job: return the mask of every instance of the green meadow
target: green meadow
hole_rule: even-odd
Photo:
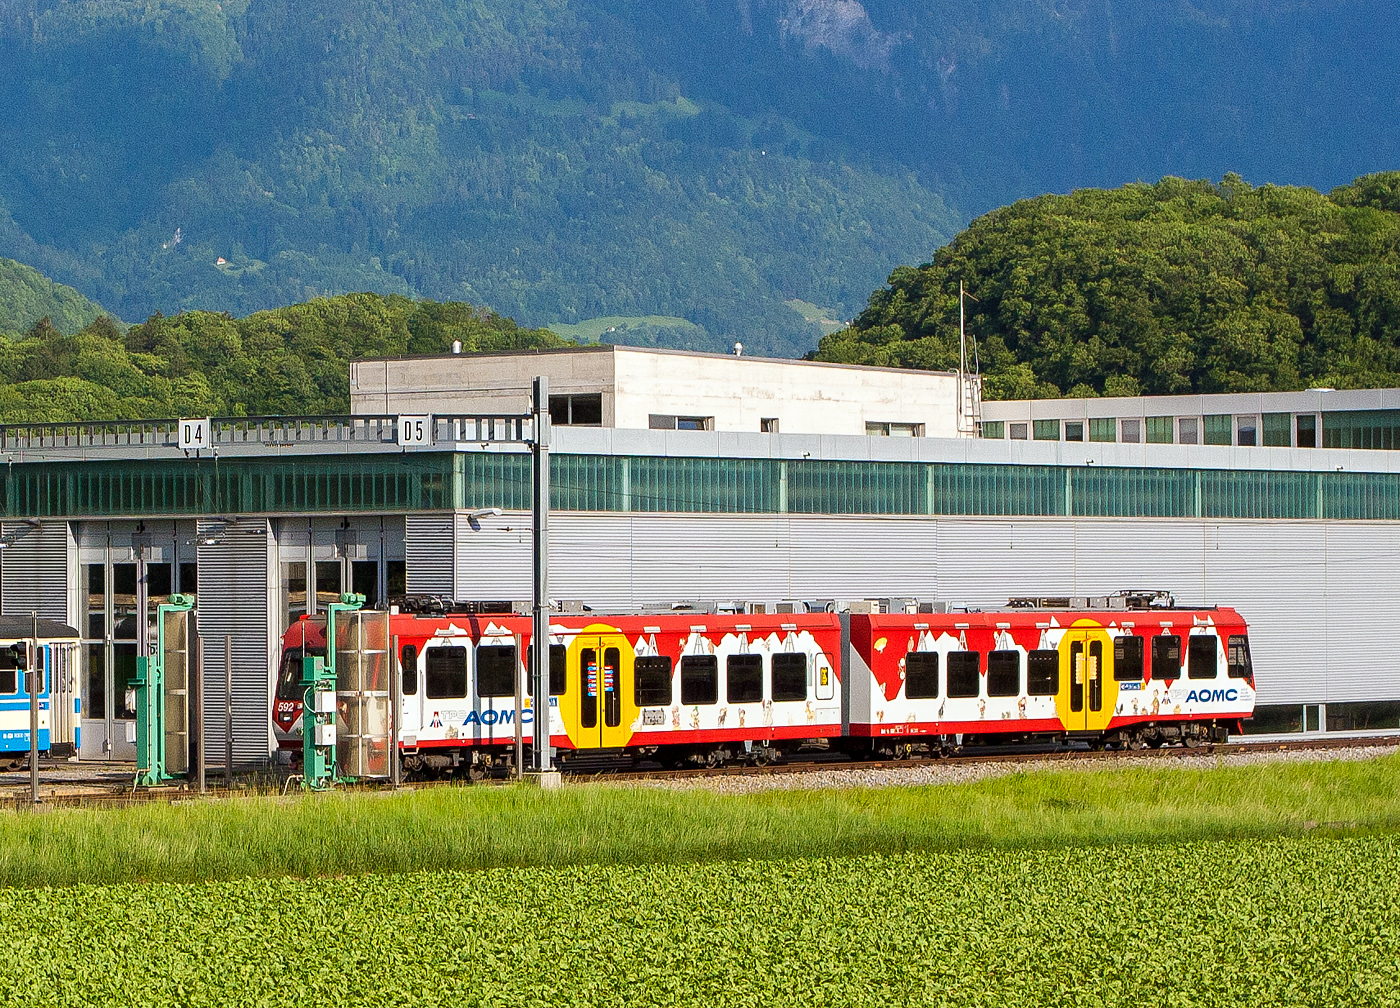
[[[152,881],[191,882],[263,877],[481,870],[529,866],[675,864],[996,848],[1016,849],[1102,846],[1129,843],[1182,843],[1323,833],[1332,836],[1392,832],[1400,828],[1400,755],[1382,759],[1193,769],[1138,764],[1121,769],[1034,772],[956,785],[812,791],[771,791],[743,796],[586,782],[549,793],[515,785],[446,787],[401,792],[345,793],[148,805],[113,810],[77,809],[0,814],[0,886],[57,886]]]

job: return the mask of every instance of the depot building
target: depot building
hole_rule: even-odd
[[[1400,391],[1279,393],[1253,396],[977,404],[975,382],[955,375],[619,348],[356,362],[352,372],[352,417],[220,418],[185,426],[175,419],[0,427],[5,466],[0,531],[0,615],[51,618],[80,629],[83,644],[61,688],[81,703],[71,740],[85,759],[130,759],[133,715],[125,697],[139,648],[138,597],[195,594],[203,641],[209,751],[222,750],[225,652],[231,656],[236,758],[265,760],[273,749],[271,709],[280,633],[346,591],[362,592],[373,606],[405,593],[501,601],[531,596],[529,377],[552,379],[550,595],[607,611],[685,602],[798,600],[820,606],[855,599],[914,598],[972,607],[1002,606],[1010,596],[1098,596],[1126,589],[1170,590],[1181,604],[1234,605],[1250,623],[1260,705],[1251,731],[1339,732],[1400,728],[1400,587],[1390,575],[1400,557],[1400,440],[1381,432],[1400,426]]]

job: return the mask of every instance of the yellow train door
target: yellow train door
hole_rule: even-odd
[[[579,748],[616,748],[625,746],[631,738],[630,726],[635,717],[635,706],[631,692],[633,651],[624,636],[610,634],[580,636],[570,650],[573,693],[575,698],[576,740]]]
[[[1111,675],[1112,655],[1111,642],[1105,630],[1097,628],[1074,628],[1066,632],[1060,644],[1062,666],[1061,685],[1056,706],[1062,723],[1068,731],[1103,730],[1111,719],[1117,691]]]

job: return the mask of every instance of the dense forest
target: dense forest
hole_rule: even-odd
[[[1233,174],[1219,184],[1179,179],[1024,200],[982,216],[923,267],[899,267],[850,327],[824,337],[815,356],[821,360],[928,368],[955,368],[958,360],[959,282],[969,293],[967,330],[976,340],[987,398],[1119,395],[1400,386],[1400,171],[1364,176],[1325,195],[1308,187],[1252,186]]]
[[[1305,3],[993,0],[932,4],[900,0],[368,0],[353,4],[329,0],[0,0],[0,253],[24,261],[129,321],[201,308],[239,315],[355,290],[485,305],[532,327],[603,318],[685,320],[618,325],[625,337],[722,349],[738,338],[755,352],[802,353],[825,331],[788,305],[807,301],[826,319],[850,319],[895,263],[925,260],[975,213],[1026,194],[1174,175],[1218,177],[1232,167],[1249,177],[1332,186],[1380,164],[1400,145],[1400,112],[1393,83],[1400,33],[1373,30],[1395,13],[1379,0],[1309,0]]]
[[[467,304],[416,301],[397,295],[354,294],[322,299],[235,319],[229,314],[195,310],[168,317],[158,313],[129,329],[103,315],[73,334],[66,334],[45,316],[22,335],[0,340],[0,423],[225,415],[299,415],[349,412],[348,362],[352,357],[446,352],[459,339],[465,352],[568,345],[549,331],[522,329],[511,320]]]

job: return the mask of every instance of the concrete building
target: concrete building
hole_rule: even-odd
[[[541,373],[549,378],[553,424],[615,428],[941,437],[975,436],[972,419],[959,420],[960,384],[957,374],[615,346],[597,345],[558,350],[361,360],[351,363],[350,381],[353,414],[456,414],[528,412],[530,380]]]
[[[428,400],[422,362],[360,362],[357,417],[215,420],[192,442],[176,420],[1,427],[0,614],[58,619],[83,631],[72,688],[82,699],[80,752],[89,759],[130,755],[125,689],[136,669],[138,576],[144,570],[152,599],[180,591],[197,595],[212,752],[223,747],[224,640],[233,656],[234,742],[239,758],[260,759],[270,752],[279,636],[302,613],[318,611],[345,589],[363,592],[374,605],[405,592],[508,601],[530,596],[529,459],[521,377],[547,369],[561,395],[599,395],[599,421],[563,423],[552,434],[551,594],[605,609],[702,599],[819,600],[909,596],[967,606],[997,606],[1013,595],[1105,595],[1124,588],[1169,589],[1182,604],[1232,604],[1250,621],[1260,700],[1255,731],[1400,730],[1400,581],[1400,455],[1383,432],[1400,393],[1297,393],[1298,399],[1251,397],[987,404],[983,430],[1002,423],[1001,437],[956,438],[956,406],[943,399],[944,418],[875,405],[839,434],[791,431],[805,414],[772,397],[752,415],[776,414],[780,430],[769,434],[723,407],[713,380],[710,400],[655,385],[649,399],[597,376],[634,352],[610,349],[504,357],[503,372],[480,373],[482,358],[432,359],[432,368],[473,366],[510,413],[448,413],[450,399]],[[1232,444],[1181,443],[1181,420],[1229,417]],[[713,417],[715,429],[654,429],[636,419],[663,411]],[[422,437],[402,444],[399,414],[370,414],[368,394],[425,420]],[[1168,417],[1175,441],[1123,437],[1125,421]],[[871,415],[924,424],[923,437],[867,436]],[[1354,430],[1367,447],[1307,447],[1298,420],[1314,416],[1324,445]],[[400,363],[419,376],[410,395],[391,385]],[[735,374],[774,363],[720,358]],[[599,368],[569,389],[564,367]],[[845,375],[847,370],[788,363],[794,372]],[[697,356],[642,353],[652,367]],[[1274,415],[1287,416],[1290,445],[1281,441]],[[1239,436],[1257,416],[1255,445]]]

